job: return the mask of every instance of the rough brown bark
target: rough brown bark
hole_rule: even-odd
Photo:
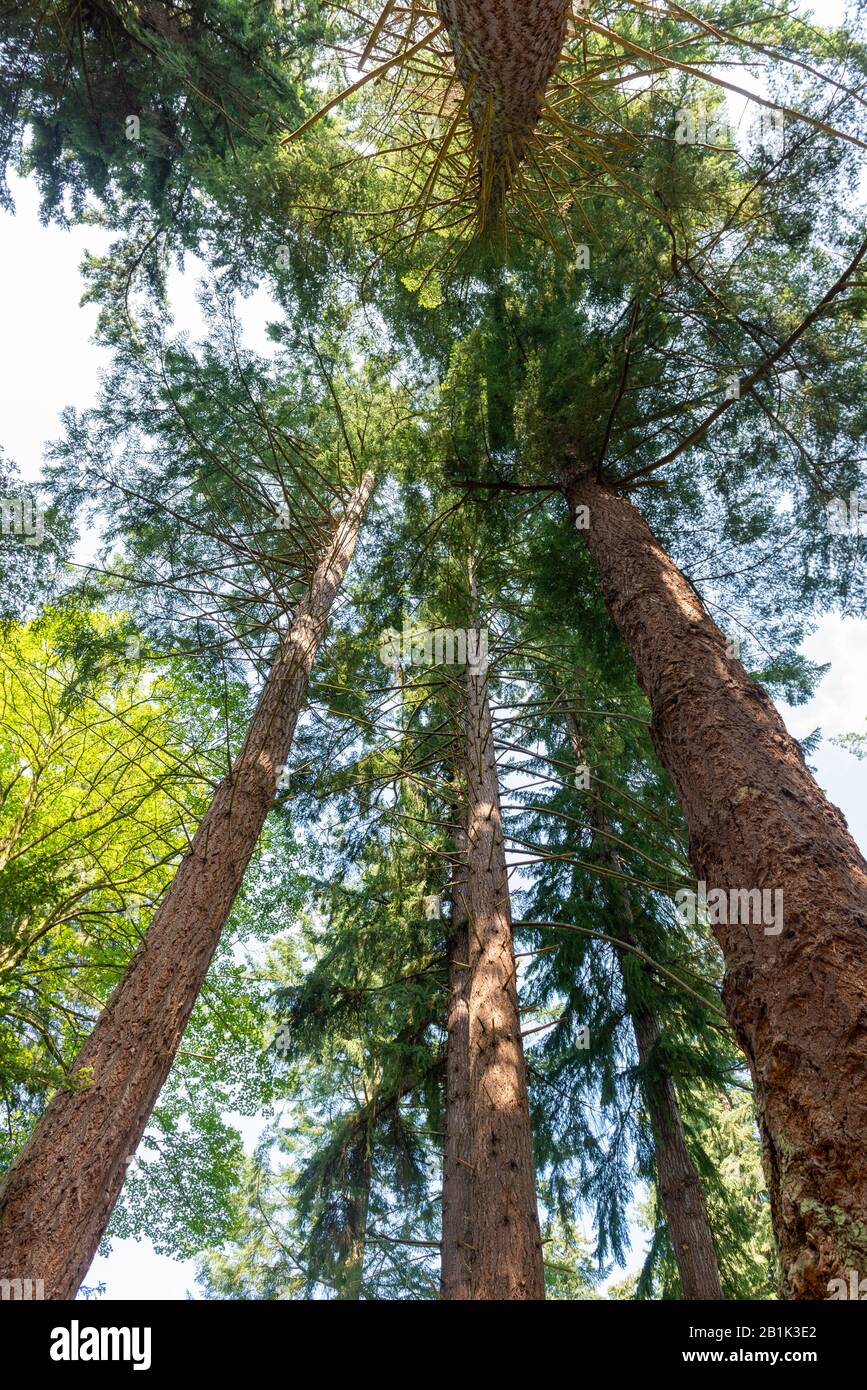
[[[449,1300],[467,1300],[471,1298],[470,1239],[470,1186],[471,1166],[469,1106],[469,977],[465,859],[466,835],[461,829],[455,837],[458,854],[453,863],[452,873],[449,959],[446,1070],[446,1129],[443,1170],[441,1260],[441,1298]]]
[[[470,1297],[475,1300],[532,1300],[544,1298],[544,1269],[537,1207],[528,1100],[516,982],[509,889],[486,672],[467,670],[466,681],[466,775],[467,809],[466,886],[469,978],[467,1007],[470,1155]]]
[[[438,12],[448,31],[454,49],[456,70],[466,91],[472,83],[468,107],[471,124],[480,137],[478,161],[480,173],[483,219],[496,210],[520,163],[541,113],[541,101],[565,43],[567,7],[562,0],[438,0]]]
[[[626,1002],[634,1034],[643,1094],[651,1123],[658,1190],[678,1270],[684,1300],[713,1301],[724,1299],[702,1185],[690,1156],[673,1078],[656,1053],[660,1035],[657,1020],[650,1008],[631,997],[622,949],[617,951]],[[623,883],[615,880],[605,886],[616,918],[612,934],[632,947],[640,945],[630,893]],[[590,817],[600,860],[620,872],[625,866],[607,833],[611,828],[609,817],[596,796],[591,794]],[[580,726],[577,717],[571,712],[566,716],[576,761],[583,765],[583,751]]]
[[[288,754],[312,665],[335,598],[353,554],[360,523],[374,484],[370,473],[357,488],[282,642],[240,753],[214,797],[143,942],[97,1022],[74,1067],[88,1070],[91,1082],[85,1089],[57,1093],[7,1176],[0,1195],[0,1273],[7,1278],[31,1271],[44,1280],[46,1299],[72,1299],[89,1266],[122,1187],[129,1159],[133,1156],[173,1060],[275,792],[277,771]]]
[[[827,1299],[829,1280],[867,1267],[867,868],[842,816],[820,791],[770,699],[726,650],[726,639],[707,614],[697,594],[656,541],[638,510],[591,474],[570,464],[561,477],[571,508],[589,507],[588,547],[597,565],[608,609],[626,641],[652,708],[651,732],[659,757],[673,779],[689,830],[691,862],[708,889],[781,889],[785,924],[780,935],[767,935],[762,925],[713,925],[726,962],[725,1002],[729,1019],[752,1068],[774,1227],[782,1262],[784,1298]]]

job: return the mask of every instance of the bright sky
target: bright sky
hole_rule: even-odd
[[[96,319],[96,307],[79,305],[82,287],[78,272],[85,248],[99,254],[109,238],[92,227],[64,230],[39,224],[35,188],[12,179],[16,216],[0,212],[0,264],[4,269],[2,294],[7,331],[0,336],[0,444],[27,481],[40,476],[44,443],[60,434],[59,413],[67,404],[83,409],[96,400],[100,370],[108,365],[108,354],[90,342]],[[821,786],[844,814],[863,851],[867,852],[867,804],[863,794],[865,765],[829,743],[828,739],[854,730],[867,731],[867,621],[827,616],[803,647],[808,658],[832,665],[814,700],[795,710],[780,707],[792,735],[803,737],[820,725],[825,738],[813,759]],[[149,1241],[115,1241],[110,1257],[97,1257],[84,1283],[106,1282],[106,1299],[182,1299],[194,1291],[194,1264],[157,1255]],[[274,347],[263,331],[270,317],[279,317],[264,289],[238,306],[247,346],[265,353]],[[175,276],[170,290],[178,327],[196,337],[202,319],[195,298],[196,279],[202,268],[190,261],[185,277]],[[812,8],[826,22],[833,22],[843,11],[839,0],[823,0]],[[260,1125],[237,1117],[237,1125],[252,1150]],[[627,1268],[639,1268],[643,1253],[636,1248]],[[83,538],[79,559],[90,552],[94,538]]]

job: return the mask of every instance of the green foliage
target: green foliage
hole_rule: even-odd
[[[187,697],[183,672],[151,672],[127,647],[128,622],[71,608],[47,609],[29,626],[7,625],[0,644],[0,788],[0,978],[2,1034],[0,1070],[5,1106],[3,1165],[9,1162],[50,1088],[79,1082],[67,1072],[95,1017],[133,953],[185,847],[189,830],[202,810],[211,761],[200,710],[187,707],[187,728],[178,716]],[[186,737],[195,719],[199,730],[196,744]]]
[[[65,217],[64,195],[69,195],[72,212],[80,213],[90,192],[111,203],[149,201],[160,222],[176,221],[189,208],[190,186],[199,167],[211,159],[228,160],[247,144],[257,149],[270,133],[297,119],[301,109],[297,88],[299,68],[317,29],[314,6],[298,3],[291,17],[272,5],[247,5],[235,0],[213,0],[206,6],[114,0],[106,4],[24,4],[5,16],[2,167],[15,160],[39,179],[45,217]],[[30,141],[22,148],[24,129]]]
[[[655,1096],[670,1082],[708,1208],[727,1297],[773,1297],[774,1255],[747,1082],[720,1008],[721,958],[706,927],[677,921],[671,894],[691,878],[683,821],[649,738],[647,705],[558,488],[563,462],[579,461],[629,491],[758,680],[792,703],[807,700],[824,672],[797,650],[811,623],[838,604],[861,612],[866,592],[858,538],[828,535],[827,501],[865,488],[865,285],[857,276],[818,318],[811,313],[863,236],[852,139],[866,59],[861,26],[835,32],[737,0],[696,31],[694,17],[615,5],[615,38],[591,29],[567,46],[548,108],[497,226],[479,236],[478,145],[448,138],[461,97],[447,45],[390,68],[289,140],[356,71],[380,5],[112,2],[22,6],[5,17],[1,162],[37,179],[45,219],[99,221],[116,237],[108,253],[87,259],[84,280],[112,361],[95,407],[67,412],[44,478],[45,546],[3,534],[0,550],[0,1081],[5,1111],[0,1160],[10,1162],[53,1087],[89,1084],[71,1068],[80,1043],[137,946],[214,787],[241,741],[262,680],[353,485],[372,466],[378,483],[351,575],[333,615],[281,789],[109,1232],[150,1236],[162,1252],[199,1255],[208,1298],[436,1298],[448,909],[460,788],[461,670],[380,656],[387,629],[485,626],[513,893],[549,1297],[585,1300],[634,1237],[629,1206],[644,1197],[649,1249],[642,1274],[612,1287],[610,1298],[677,1298],[680,1289],[656,1179]],[[724,114],[710,78],[758,54],[789,124],[781,158],[716,141],[677,143],[676,112],[705,99],[712,120]],[[175,334],[166,303],[167,271],[189,251],[206,259],[203,342]],[[277,300],[268,359],[242,348],[236,296],[266,284]],[[95,567],[77,582],[62,568],[80,523],[104,532]],[[425,24],[430,16],[400,7],[380,43]],[[728,380],[757,374],[740,400],[718,412]],[[238,1115],[262,1128],[253,1154],[240,1138]],[[688,46],[693,72],[673,70],[664,55]],[[13,465],[1,462],[4,496],[20,488]],[[636,1046],[638,1020],[654,1034],[646,1056]],[[595,1249],[576,1234],[590,1219]],[[860,757],[864,734],[842,741]]]

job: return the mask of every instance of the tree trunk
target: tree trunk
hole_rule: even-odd
[[[350,1196],[347,1225],[348,1245],[337,1279],[337,1300],[342,1301],[357,1301],[361,1299],[372,1171],[371,1152],[366,1148],[361,1172]],[[369,1138],[365,1135],[365,1143]]]
[[[659,1194],[678,1270],[683,1298],[699,1302],[724,1299],[702,1185],[690,1157],[674,1082],[667,1068],[656,1055],[660,1034],[656,1018],[650,1008],[632,998],[624,965],[624,951],[616,950],[626,1001],[635,1039],[643,1094],[651,1123]],[[632,946],[640,946],[633,907],[628,888],[620,881],[610,881],[604,885],[614,916],[612,934]],[[598,857],[616,871],[623,871],[624,863],[606,834],[611,828],[609,817],[596,796],[591,794],[590,815]],[[576,761],[582,766],[584,760],[580,726],[577,717],[569,711],[567,721]],[[639,960],[638,968],[644,972],[644,963]]]
[[[437,0],[439,15],[447,29],[454,50],[456,70],[465,90],[471,89],[468,106],[470,121],[479,139],[478,159],[483,223],[497,212],[539,119],[544,94],[562,51],[566,34],[567,9],[562,0]]]
[[[517,993],[508,880],[486,672],[466,670],[467,887],[469,979],[467,1009],[470,1181],[469,1296],[475,1300],[531,1300],[544,1298],[544,1271],[536,1198],[529,1109]]]
[[[7,1278],[30,1272],[43,1280],[47,1299],[72,1299],[96,1251],[153,1108],[172,1062],[274,796],[277,772],[287,756],[317,650],[335,598],[352,557],[360,525],[374,482],[369,473],[357,488],[283,639],[240,753],[216,793],[144,939],[75,1062],[75,1069],[86,1069],[89,1084],[82,1090],[57,1093],[7,1176],[0,1195],[0,1272]]]
[[[455,836],[458,855],[452,865],[451,910],[449,953],[446,1077],[446,1132],[443,1169],[441,1267],[441,1298],[449,1300],[468,1300],[472,1298],[470,1255],[470,1193],[471,1163],[469,1105],[469,984],[466,870],[464,860],[466,845],[466,833],[462,829]]]
[[[726,639],[707,614],[698,595],[656,541],[638,510],[586,471],[569,464],[561,478],[571,509],[589,507],[588,545],[599,571],[606,603],[629,648],[652,709],[651,734],[660,759],[673,779],[689,830],[691,863],[708,890],[783,890],[783,927],[711,922],[727,963],[724,998],[730,1022],[752,1068],[774,1228],[781,1254],[784,1298],[827,1299],[829,1281],[867,1266],[867,867],[839,811],[825,799],[767,695],[726,652]]]
[[[675,1088],[671,1075],[655,1056],[660,1034],[656,1019],[649,1009],[630,1003],[628,987],[623,979],[636,1042],[642,1086],[651,1121],[659,1193],[679,1273],[682,1297],[687,1300],[710,1301],[723,1299],[716,1254],[701,1183],[690,1158]],[[626,917],[619,918],[619,936],[634,945]],[[622,969],[622,951],[618,953]]]

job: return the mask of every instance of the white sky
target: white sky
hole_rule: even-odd
[[[6,330],[0,337],[0,444],[27,481],[40,476],[44,443],[60,434],[59,413],[67,404],[83,409],[96,400],[100,369],[108,366],[108,354],[91,343],[97,308],[79,305],[82,287],[78,271],[85,248],[100,254],[109,238],[94,227],[63,229],[38,223],[36,189],[14,178],[11,183],[16,204],[16,216],[0,212],[0,259]],[[828,616],[804,646],[810,659],[832,665],[814,700],[795,710],[780,707],[791,733],[801,738],[820,725],[826,738],[814,759],[820,784],[844,814],[863,851],[867,852],[867,807],[863,791],[866,766],[828,743],[827,738],[856,730],[867,731],[867,621]],[[104,1279],[107,1299],[182,1299],[194,1291],[194,1264],[156,1255],[149,1241],[116,1241],[110,1258],[97,1257],[85,1282],[92,1285]],[[238,305],[246,343],[252,349],[268,353],[274,347],[263,331],[270,317],[278,317],[265,289]],[[197,336],[201,320],[195,297],[196,278],[202,269],[190,260],[185,277],[174,276],[171,299],[179,327]],[[824,0],[812,7],[823,22],[834,22],[844,9],[839,0]],[[251,1149],[261,1125],[238,1117],[238,1125]],[[634,1250],[628,1269],[640,1267],[642,1251]]]

